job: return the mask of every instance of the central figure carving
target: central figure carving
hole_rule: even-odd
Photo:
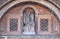
[[[35,34],[35,30],[34,29],[35,25],[35,21],[34,10],[31,8],[27,8],[24,10],[23,19],[24,19],[23,24],[24,24],[23,29],[23,34]]]

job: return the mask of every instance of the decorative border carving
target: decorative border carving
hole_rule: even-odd
[[[51,15],[38,15],[38,34],[50,34],[52,30],[51,29]],[[39,30],[42,30],[40,29],[41,25],[40,27],[40,22],[41,20],[39,19],[48,19],[49,20],[48,23],[48,31],[43,32]]]
[[[23,30],[23,12],[25,8],[30,7],[33,9],[34,9],[35,13],[35,17],[36,17],[38,17],[37,16],[38,10],[36,9],[37,8],[32,5],[25,5],[21,10],[21,14],[20,14],[22,18],[21,19],[22,23],[21,21],[22,26],[21,24]],[[36,18],[35,18],[35,23],[36,22]],[[23,31],[22,30],[22,32],[23,32]]]
[[[2,2],[1,6],[0,4],[0,9],[10,2],[13,0],[9,0],[8,1]]]
[[[32,5],[27,5],[25,6],[21,9],[21,13],[23,13],[23,10],[28,7],[30,7],[34,9],[36,15],[37,12],[38,14],[38,10]]]
[[[60,9],[60,1],[56,0],[47,0],[49,1],[55,5]]]

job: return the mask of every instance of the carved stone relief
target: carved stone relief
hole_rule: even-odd
[[[40,24],[41,28],[40,26],[41,31],[48,31],[48,19],[40,19],[41,21],[40,20]]]
[[[24,13],[23,18],[24,20],[23,25],[24,23],[23,28],[23,32],[24,30],[23,34],[35,34],[34,25],[35,27],[34,18],[34,11],[30,9],[32,8],[27,8],[27,10],[26,8],[24,12],[23,15]]]

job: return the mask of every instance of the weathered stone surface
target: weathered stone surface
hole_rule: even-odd
[[[9,0],[0,0],[0,5],[8,1]]]
[[[0,0],[0,8],[6,4],[7,4],[11,1],[13,0]]]
[[[60,6],[60,0],[47,0],[50,1],[54,2]],[[4,3],[10,0],[0,0],[0,6]],[[36,0],[38,1],[43,1],[45,0]],[[18,0],[20,1],[22,0]],[[30,1],[32,0],[28,0]],[[37,1],[35,0],[33,0],[35,1]],[[25,0],[25,1],[26,1],[27,0]]]
[[[60,39],[56,36],[9,36],[8,39]]]
[[[7,36],[7,39],[60,39],[60,35],[59,37],[57,36]],[[9,10],[10,5],[12,6],[15,4],[13,2],[12,5],[11,4],[9,5],[8,5],[2,10],[1,11],[4,15],[3,10],[5,13],[5,8],[7,12],[8,8]],[[58,11],[56,9],[56,8],[52,10],[56,11],[57,14]],[[48,5],[51,9],[52,6],[50,7],[46,2],[45,6],[47,4],[47,7]],[[5,3],[0,1],[1,5],[2,4]],[[60,19],[60,15],[59,13],[59,17]],[[1,12],[0,14],[1,16]],[[2,39],[1,37],[0,39]],[[17,3],[17,2],[16,1],[16,3]],[[44,3],[43,2],[43,4],[44,4]]]
[[[57,6],[59,9],[60,7],[60,0],[48,0]]]

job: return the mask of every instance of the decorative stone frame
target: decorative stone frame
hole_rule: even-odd
[[[46,34],[50,34],[52,30],[51,29],[51,15],[38,15],[38,34],[44,34],[42,35]],[[40,31],[40,26],[41,28],[40,23],[40,19],[48,19],[48,31]]]
[[[36,15],[38,12],[38,10],[36,9],[37,8],[32,5],[25,5],[21,10],[21,15],[23,15],[23,10],[28,7],[30,7],[34,9]]]
[[[9,14],[8,16],[7,14],[7,33],[9,34],[13,34],[13,35],[18,34],[19,34],[21,30],[20,29],[20,14],[18,15],[13,14]],[[18,26],[16,27],[18,27],[17,31],[10,31],[10,19],[14,19],[12,18],[17,19],[18,19]],[[14,33],[15,33],[16,34],[14,34]]]
[[[48,9],[53,11],[54,13],[51,14],[55,14],[59,21],[60,17],[59,11],[60,13],[59,9],[52,4],[47,1],[34,1],[30,0],[32,1],[26,0],[28,1],[21,0],[23,1],[19,1],[11,2],[11,4],[9,4],[3,7],[0,12],[0,17],[1,19],[4,14],[5,13],[11,8],[16,5],[22,3],[24,3],[29,2],[27,3],[31,2],[34,3],[34,2],[39,5],[41,4],[42,5],[48,8]],[[50,5],[51,5],[51,6],[50,7]],[[5,8],[6,8],[6,9],[5,10]]]
[[[58,17],[60,19],[60,14],[59,14],[59,10],[57,9],[58,8],[51,4],[52,4],[46,1],[37,1],[38,2],[34,1],[34,2],[39,3],[47,7],[50,9],[55,12],[54,14],[58,15],[56,16],[56,18]],[[2,18],[2,17],[5,14],[5,12],[7,12],[10,8],[13,7],[14,5],[17,5],[18,3],[20,4],[20,2],[23,2],[23,1],[18,1],[18,2],[16,1],[16,2],[11,2],[11,3],[5,6],[1,9],[1,11],[0,11],[0,18]],[[49,5],[51,5],[50,7]],[[21,14],[22,17],[22,14]],[[7,8],[5,9],[5,8]],[[26,1],[27,2],[27,1]],[[9,6],[8,6],[9,5]],[[30,7],[30,6],[29,6]],[[36,16],[37,16],[37,15]],[[59,21],[60,21],[60,20]]]
[[[38,13],[38,10],[36,9],[36,7],[34,7],[33,5],[26,5],[21,9],[21,16],[22,18],[21,18],[21,24],[22,24],[21,26],[22,26],[22,30],[23,30],[23,12],[25,8],[31,7],[35,11],[35,22],[36,22],[37,19],[36,19],[38,14],[37,13]],[[35,25],[37,24],[35,23]],[[23,32],[23,31],[22,31]]]

